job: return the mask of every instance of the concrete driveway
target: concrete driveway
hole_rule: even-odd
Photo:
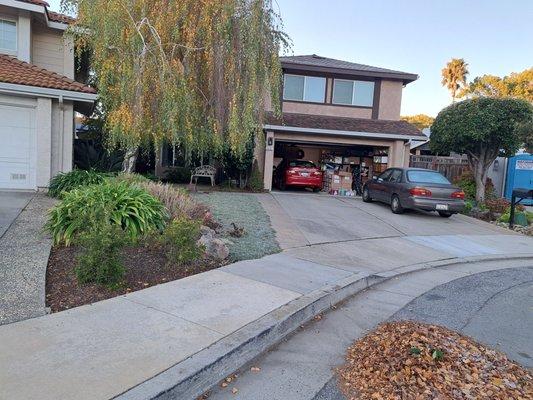
[[[530,252],[531,239],[499,227],[461,215],[455,215],[448,219],[442,218],[437,214],[411,211],[401,215],[393,214],[388,206],[380,203],[364,203],[360,198],[348,198],[306,193],[275,192],[258,196],[270,215],[272,224],[277,233],[277,238],[286,255],[353,272],[362,270],[376,272],[413,264],[459,257],[487,256],[506,253],[521,254]]]
[[[0,191],[0,238],[3,236],[9,227],[33,197],[36,193],[32,192],[3,191]]]

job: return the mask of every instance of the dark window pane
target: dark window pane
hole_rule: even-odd
[[[334,82],[333,99],[333,103],[338,104],[342,104],[351,105],[353,96],[353,81],[335,80]]]
[[[295,100],[302,101],[304,92],[304,76],[285,75],[284,90],[284,100]]]

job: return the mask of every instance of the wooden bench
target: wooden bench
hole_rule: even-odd
[[[192,184],[194,178],[194,183],[197,184],[197,181],[199,177],[201,177],[210,178],[211,182],[211,186],[214,186],[215,180],[216,171],[215,167],[208,165],[202,165],[202,166],[195,168],[192,174],[191,175],[191,179],[190,184]]]

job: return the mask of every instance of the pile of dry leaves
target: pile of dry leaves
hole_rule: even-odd
[[[470,338],[443,327],[408,321],[401,321],[382,324],[375,330],[356,342],[348,350],[346,358],[347,364],[338,370],[341,389],[348,398],[353,400],[378,399],[413,399],[417,400],[436,399],[533,399],[533,378],[529,372],[509,360],[501,353],[479,344]]]

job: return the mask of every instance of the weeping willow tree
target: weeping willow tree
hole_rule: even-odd
[[[108,144],[127,150],[123,168],[128,172],[133,169],[138,149],[148,143],[160,144],[165,140],[195,152],[220,151],[225,144],[238,157],[244,154],[251,132],[259,136],[263,120],[265,94],[270,94],[275,112],[279,114],[279,93],[281,85],[281,66],[277,55],[288,48],[288,37],[282,32],[282,22],[269,0],[62,0],[63,10],[78,15],[77,22],[70,28],[79,52],[89,51],[101,103],[107,114]]]

